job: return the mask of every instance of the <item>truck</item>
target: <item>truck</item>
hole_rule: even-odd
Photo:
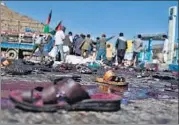
[[[5,52],[6,57],[10,59],[14,59],[23,58],[26,56],[32,55],[31,54],[35,46],[35,36],[36,36],[40,33],[25,32],[16,32],[10,31],[12,32],[6,31],[1,31],[1,41],[0,45],[1,49],[1,55],[2,53],[4,54]],[[40,34],[44,35],[42,36],[48,35],[48,38],[44,47],[44,51],[46,52],[50,52],[50,51],[53,47],[53,45],[54,41],[52,36],[48,34],[41,33]]]

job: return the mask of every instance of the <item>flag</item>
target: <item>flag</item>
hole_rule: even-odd
[[[62,29],[62,21],[60,21],[56,27],[55,30],[57,31]]]
[[[47,25],[50,23],[52,15],[52,9],[49,14],[48,18],[46,22]]]
[[[48,24],[44,25],[43,33],[44,32],[45,33],[49,33],[49,31],[50,29]]]

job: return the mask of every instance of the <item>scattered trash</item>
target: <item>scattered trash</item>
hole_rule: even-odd
[[[77,72],[85,74],[92,74],[92,73],[91,69],[84,65],[77,65],[76,68]]]
[[[142,72],[138,74],[137,77],[138,78],[150,77],[150,74],[146,72]]]
[[[93,62],[95,61],[91,58],[93,57],[86,58],[84,59],[83,57],[79,56],[71,55],[67,55],[65,61],[65,63],[74,64],[87,64],[88,63]]]
[[[170,76],[159,74],[155,74],[151,76],[154,78],[155,78],[163,80],[169,80],[176,79],[172,76]]]
[[[160,81],[160,79],[155,78],[152,80],[159,81]]]
[[[58,72],[68,73],[69,72],[73,70],[75,70],[75,65],[71,64],[64,63],[60,63],[60,64],[54,67],[53,70],[53,71]]]
[[[92,63],[88,63],[88,67],[91,68],[99,68],[100,66],[100,64],[95,62],[90,62]]]
[[[5,67],[11,64],[11,61],[5,58],[1,57],[0,56],[1,66],[1,67]]]
[[[179,78],[179,71],[175,72],[172,72],[172,75],[177,77],[178,76]]]
[[[158,71],[159,67],[160,66],[156,63],[147,63],[145,64],[146,70],[153,71]]]

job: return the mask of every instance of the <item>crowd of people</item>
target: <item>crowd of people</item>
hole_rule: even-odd
[[[73,34],[74,33],[70,32],[66,35],[65,34],[65,27],[64,27],[60,30],[58,30],[54,36],[54,47],[56,46],[58,53],[60,56],[60,60],[63,62],[65,61],[65,56],[70,55],[82,56],[84,58],[89,58],[87,57],[92,56],[97,60],[101,60],[104,62],[108,61],[107,60],[106,54],[107,50],[107,45],[106,47],[107,41],[108,41],[114,38],[116,36],[107,37],[106,34],[102,34],[101,37],[98,37],[94,40],[92,39],[90,34],[77,34],[73,36]],[[115,45],[117,60],[117,61],[119,65],[123,65],[123,62],[127,48],[127,40],[124,36],[124,33],[120,32]],[[138,35],[137,39],[133,41],[134,51],[132,61],[135,62],[131,64],[137,65],[136,64],[137,61],[138,63],[137,57],[139,53],[142,49],[143,47],[143,43],[141,37],[141,35]],[[57,60],[59,60],[58,58],[54,58]],[[58,55],[55,57],[59,57]],[[65,49],[65,53],[64,51]]]
[[[63,25],[61,28],[61,29],[56,31],[54,35],[54,45],[52,49],[56,48],[57,52],[55,56],[53,58],[54,61],[58,61],[65,62],[65,59],[67,55],[71,55],[82,56],[83,58],[87,58],[91,56],[96,60],[100,60],[104,62],[108,61],[107,60],[106,54],[107,50],[107,41],[108,41],[114,38],[116,36],[112,36],[108,38],[107,37],[105,34],[102,34],[101,37],[98,37],[94,40],[92,39],[90,34],[79,34],[73,35],[73,33],[71,31],[66,34],[65,33],[66,29]],[[127,44],[127,40],[124,36],[124,33],[120,32],[118,37],[115,43],[115,47],[116,53],[114,57],[113,58],[113,62],[114,64],[116,60],[119,66],[124,65],[124,59],[126,52],[127,48],[128,48]],[[138,63],[138,57],[140,53],[143,49],[143,45],[142,36],[139,34],[136,39],[133,40],[133,54],[132,58],[131,65],[136,66]],[[164,42],[164,56],[166,56],[167,50],[167,37],[166,35],[162,36],[164,37],[166,42]]]
[[[65,28],[63,27],[62,29],[57,31],[54,36],[54,47],[56,47],[58,52],[59,52],[60,58],[60,60],[64,62],[65,60],[65,56],[70,54],[71,55],[81,56],[84,58],[89,58],[87,57],[92,56],[96,57],[96,60],[100,60],[103,59],[104,61],[107,60],[106,55],[106,45],[107,41],[108,41],[114,37],[113,35],[112,37],[108,38],[107,39],[105,34],[102,34],[101,38],[97,37],[96,40],[92,40],[90,34],[84,35],[86,34],[77,34],[73,36],[73,34],[74,33],[70,32],[66,35],[65,34]],[[58,56],[59,55],[55,56],[58,57]],[[55,58],[56,59],[58,60],[59,59]]]

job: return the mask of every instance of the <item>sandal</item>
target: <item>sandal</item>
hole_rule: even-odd
[[[107,84],[113,85],[122,86],[128,85],[128,83],[126,82],[124,77],[120,77],[116,76],[112,70],[107,71],[104,75],[103,78],[99,77],[96,78],[96,82]]]
[[[50,86],[47,88],[38,87],[32,90],[26,91],[25,92],[19,91],[12,91],[9,96],[11,100],[15,105],[17,107],[24,110],[33,111],[49,112],[61,110],[74,111],[118,111],[120,108],[120,96],[112,94],[104,93],[98,93],[94,94],[94,93],[90,95],[82,86],[71,79],[67,79],[69,80],[65,81],[61,84],[54,85]]]

